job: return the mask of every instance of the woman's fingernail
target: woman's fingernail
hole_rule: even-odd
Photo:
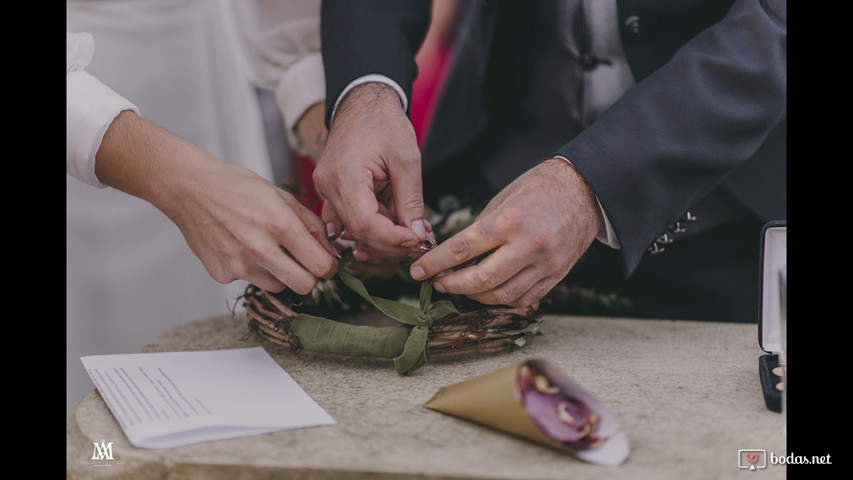
[[[370,258],[368,254],[362,250],[353,250],[353,255],[356,261],[363,262],[367,261]]]
[[[446,293],[446,292],[443,286],[439,283],[434,283],[433,286],[435,290],[441,293]]]
[[[412,222],[411,226],[411,230],[415,233],[419,240],[425,239],[427,235],[423,220],[417,220]]]
[[[330,222],[326,224],[327,235],[328,237],[332,237],[335,235],[336,231],[336,227],[334,223]]]
[[[424,278],[425,274],[425,273],[422,267],[418,266],[411,267],[410,274],[414,280],[420,280]]]

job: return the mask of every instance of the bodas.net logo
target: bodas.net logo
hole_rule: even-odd
[[[817,455],[798,455],[792,452],[785,454],[778,455],[773,452],[768,452],[764,449],[738,449],[738,467],[741,469],[747,469],[753,471],[766,468],[768,464],[773,465],[833,465],[831,454]]]
[[[738,467],[742,469],[756,470],[766,468],[767,464],[767,455],[765,449],[738,449]]]

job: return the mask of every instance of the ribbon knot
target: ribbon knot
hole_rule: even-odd
[[[431,327],[459,313],[452,303],[445,300],[432,303],[433,279],[421,282],[419,307],[400,301],[394,301],[370,295],[362,282],[341,265],[337,273],[338,279],[385,315],[399,322],[397,326],[383,327],[345,323],[303,313],[290,317],[289,330],[301,349],[321,353],[330,353],[355,357],[393,358],[397,374],[410,375],[426,363],[430,357],[428,343]],[[522,346],[538,328],[539,322],[535,321],[517,330],[498,329],[498,333],[513,337],[516,346]]]
[[[386,315],[404,324],[404,328],[408,330],[402,351],[398,356],[394,357],[394,361],[397,372],[402,375],[408,375],[424,365],[429,359],[427,343],[430,328],[434,323],[459,312],[447,301],[431,302],[433,280],[422,281],[419,300],[420,308],[400,302],[371,296],[362,282],[343,268],[339,268],[338,277],[350,288]]]

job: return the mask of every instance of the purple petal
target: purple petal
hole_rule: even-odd
[[[529,389],[523,393],[524,404],[528,414],[534,422],[538,425],[549,438],[562,443],[571,442],[576,442],[581,438],[578,429],[573,425],[568,425],[561,420],[558,413],[558,404],[565,400],[558,395],[544,395],[533,389]]]
[[[523,404],[528,415],[547,437],[568,447],[577,450],[592,448],[599,446],[602,442],[595,435],[599,420],[598,415],[584,402],[576,398],[566,395],[538,372],[525,365],[519,371],[519,383]]]

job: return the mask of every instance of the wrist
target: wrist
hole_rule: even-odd
[[[144,130],[146,121],[134,111],[124,110],[114,117],[103,136],[95,156],[95,175],[102,184],[130,193],[137,194],[128,190],[136,190],[133,180],[137,178],[142,167],[139,157],[141,153],[136,144],[140,136],[140,132]]]
[[[387,111],[391,109],[405,112],[405,106],[399,94],[395,88],[385,83],[371,81],[356,85],[340,99],[335,109],[332,120],[336,121],[373,112]]]
[[[198,161],[197,148],[188,141],[163,129],[132,111],[124,111],[115,118],[105,135],[96,156],[95,171],[102,183],[129,194],[143,199],[163,210],[169,197],[179,196],[182,188],[187,184],[188,169],[195,168],[194,164]]]
[[[589,220],[591,232],[598,238],[607,237],[608,230],[606,217],[600,204],[593,190],[569,159],[561,155],[552,155],[546,162],[553,163],[557,168],[557,174],[561,179],[560,184],[567,186],[572,193],[574,203]]]

